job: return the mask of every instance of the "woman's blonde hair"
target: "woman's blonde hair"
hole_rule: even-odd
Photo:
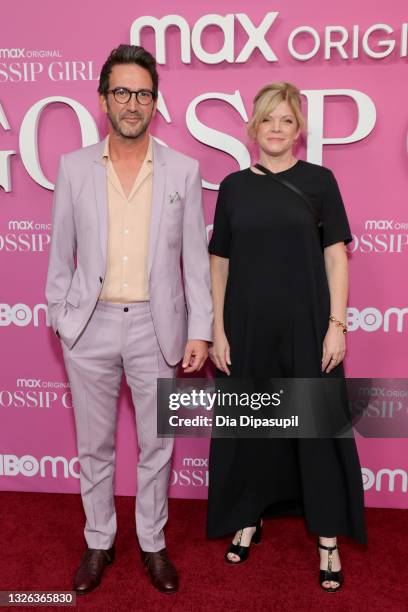
[[[248,125],[248,134],[250,138],[255,139],[259,124],[282,102],[287,102],[291,108],[297,122],[298,126],[302,131],[306,131],[306,121],[302,113],[301,106],[301,95],[299,89],[291,83],[285,82],[277,82],[266,85],[258,91],[253,102],[254,106],[252,116]]]

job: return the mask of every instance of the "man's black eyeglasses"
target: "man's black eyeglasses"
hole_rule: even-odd
[[[131,98],[132,94],[135,94],[137,102],[142,105],[147,105],[151,103],[155,98],[154,94],[151,90],[144,89],[133,91],[123,87],[118,87],[107,91],[113,95],[116,101],[121,104],[125,104],[129,102]]]

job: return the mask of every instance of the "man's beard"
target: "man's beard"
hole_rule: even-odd
[[[125,113],[119,118],[113,115],[108,108],[108,112],[107,115],[112,127],[116,134],[126,139],[138,139],[145,133],[151,121],[151,117],[144,117],[140,112]],[[126,117],[135,117],[139,119],[139,123],[135,125],[129,124],[122,120]]]

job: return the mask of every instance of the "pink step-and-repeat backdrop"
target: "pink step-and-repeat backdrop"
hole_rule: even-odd
[[[351,279],[347,368],[348,377],[404,378],[407,374],[408,282],[408,209],[407,103],[408,19],[405,0],[374,2],[301,0],[249,3],[245,0],[154,1],[146,4],[122,0],[119,11],[102,2],[3,1],[0,22],[0,335],[1,358],[0,399],[0,490],[78,492],[79,486],[71,396],[64,369],[60,346],[47,321],[44,290],[49,249],[52,191],[60,154],[96,142],[106,134],[105,120],[99,110],[96,91],[99,71],[110,50],[121,42],[141,43],[157,56],[161,78],[159,108],[152,131],[159,140],[199,160],[203,178],[205,216],[210,236],[218,185],[226,174],[248,166],[254,153],[245,133],[254,94],[264,83],[283,80],[294,82],[302,91],[309,125],[307,140],[297,151],[298,156],[332,168],[341,187],[355,239],[349,248]],[[407,507],[408,449],[406,439],[371,439],[357,435],[368,506]],[[171,479],[171,496],[206,498],[208,439],[177,440]],[[134,495],[137,452],[133,413],[126,388],[120,400],[116,493]],[[372,386],[370,415],[379,431],[398,412],[406,415],[408,399],[398,380]]]

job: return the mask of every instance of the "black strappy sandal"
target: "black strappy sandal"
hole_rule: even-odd
[[[336,571],[332,571],[332,555],[333,551],[337,549],[337,544],[331,547],[323,545],[319,543],[317,547],[328,551],[328,563],[327,570],[320,569],[319,576],[319,582],[324,591],[332,593],[332,592],[336,592],[341,588],[343,584],[344,578],[342,570]],[[333,581],[338,583],[338,586],[326,588],[322,585],[326,581]]]
[[[243,528],[239,532],[239,536],[238,543],[236,544],[231,543],[228,548],[225,554],[225,560],[231,564],[236,565],[245,561],[248,559],[249,555],[250,546],[244,546],[240,544],[242,538],[243,532]],[[261,542],[262,536],[262,530],[263,526],[260,518],[254,526],[256,530],[251,539],[251,543],[258,544]],[[228,553],[232,553],[238,556],[240,560],[238,561],[234,561],[228,558]]]

